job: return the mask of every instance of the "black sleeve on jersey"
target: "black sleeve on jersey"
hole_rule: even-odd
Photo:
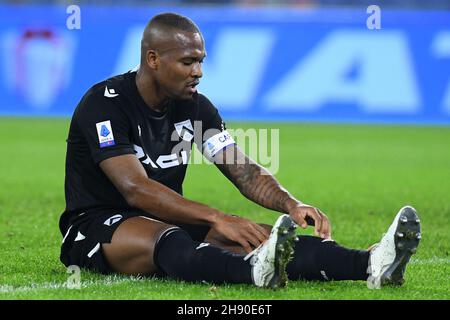
[[[211,102],[207,97],[201,94],[198,94],[199,116],[199,120],[202,121],[202,132],[203,140],[205,141],[213,135],[214,135],[214,132],[219,133],[217,132],[226,130],[225,124],[220,115],[217,109]],[[208,130],[207,135],[204,133]],[[210,129],[217,129],[215,130],[209,130]]]
[[[130,140],[130,124],[128,118],[123,112],[117,104],[119,102],[111,100],[114,98],[106,98],[98,92],[94,92],[83,99],[80,104],[74,116],[82,134],[85,138],[89,147],[94,162],[97,163],[109,158],[125,154],[134,154],[133,146]],[[109,121],[113,139],[111,145],[101,146],[100,143],[101,136],[97,129],[97,124],[101,123],[106,121]]]
[[[198,97],[199,113],[199,118],[202,122],[202,145],[197,145],[197,147],[204,156],[211,161],[214,161],[214,156],[229,146],[235,144],[235,143],[232,137],[226,130],[225,124],[222,119],[218,111],[208,99],[200,93]]]

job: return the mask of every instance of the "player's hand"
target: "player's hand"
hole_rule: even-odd
[[[269,232],[264,228],[256,223],[250,220],[241,217],[224,214],[214,223],[212,227],[220,234],[229,239],[240,244],[244,248],[246,252],[250,253],[252,251],[262,243],[267,240],[269,236]]]
[[[300,226],[304,229],[309,225],[315,227],[315,235],[320,237],[324,239],[331,239],[331,225],[329,221],[327,216],[317,208],[306,204],[299,203],[289,209],[289,214],[294,221]]]

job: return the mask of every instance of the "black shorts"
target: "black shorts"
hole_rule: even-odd
[[[129,218],[137,216],[143,216],[158,220],[160,220],[151,215],[139,210],[131,211],[123,211],[119,210],[113,211],[110,210],[106,211],[91,211],[80,215],[73,220],[65,234],[62,242],[60,260],[67,267],[70,265],[76,265],[79,267],[106,274],[114,272],[110,267],[103,254],[101,243],[110,243],[113,235],[118,226],[124,221]],[[182,224],[177,225],[187,232],[193,240],[202,242],[205,238],[211,227],[205,226]]]

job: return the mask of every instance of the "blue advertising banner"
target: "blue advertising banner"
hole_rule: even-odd
[[[79,6],[79,26],[72,22],[75,9],[62,6],[0,6],[0,115],[53,116],[70,116],[84,92],[97,82],[116,74],[128,71],[139,63],[141,34],[148,20],[157,13],[171,11],[189,16],[198,24],[205,38],[207,54],[203,67],[204,76],[198,89],[208,96],[220,110],[225,119],[256,120],[282,120],[414,123],[429,124],[450,124],[450,12],[389,11],[381,9],[380,21],[381,29],[369,29],[365,23],[370,16],[365,9],[335,9],[225,8],[103,7]]]

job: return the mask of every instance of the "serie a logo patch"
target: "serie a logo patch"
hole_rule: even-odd
[[[109,121],[105,121],[97,123],[96,124],[97,131],[100,147],[101,148],[102,148],[115,145],[115,143],[112,129],[110,121],[108,120]]]

